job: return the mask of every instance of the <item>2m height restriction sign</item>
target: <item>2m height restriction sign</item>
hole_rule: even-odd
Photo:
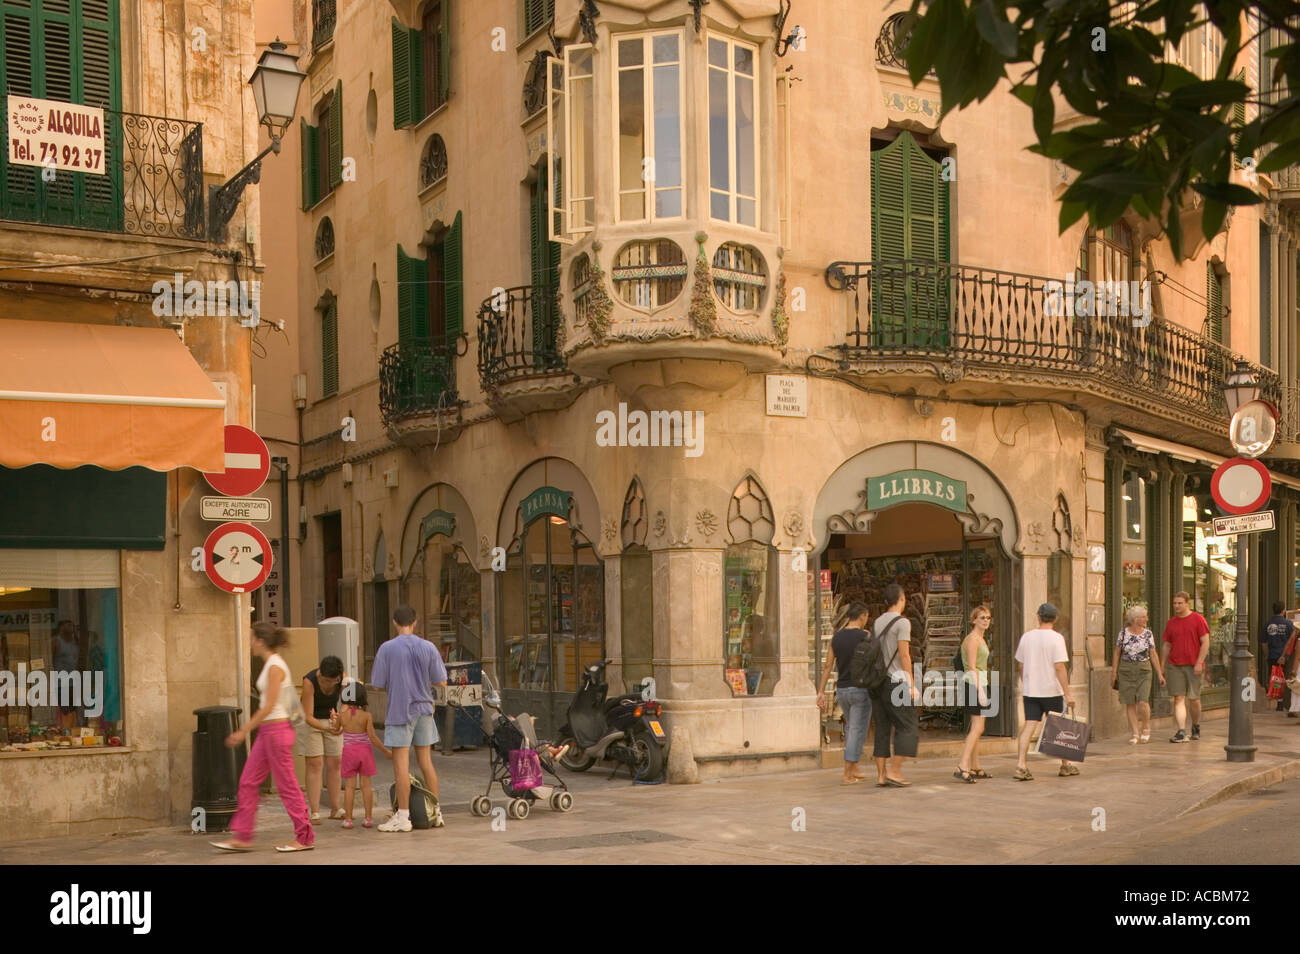
[[[219,588],[229,593],[251,592],[261,587],[271,572],[273,561],[269,540],[256,527],[245,523],[230,522],[220,525],[209,535],[204,545],[204,569],[210,580]]]
[[[265,443],[254,431],[241,425],[226,425],[224,433],[224,472],[204,473],[205,479],[214,490],[226,497],[248,497],[257,491],[265,482],[269,473],[270,455]]]

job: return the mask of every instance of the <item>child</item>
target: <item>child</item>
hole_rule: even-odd
[[[331,723],[339,726],[343,733],[344,744],[341,759],[340,773],[345,783],[345,802],[343,828],[352,830],[355,783],[359,775],[365,814],[363,827],[372,828],[373,798],[371,778],[377,774],[371,744],[379,748],[386,758],[392,758],[392,753],[376,735],[372,717],[366,709],[367,702],[364,684],[355,683],[355,699],[349,701],[345,690],[341,703],[342,711],[331,711]]]

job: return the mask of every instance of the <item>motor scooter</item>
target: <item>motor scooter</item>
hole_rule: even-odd
[[[559,744],[567,747],[559,762],[570,771],[581,772],[589,769],[598,761],[609,758],[615,762],[615,774],[619,765],[628,765],[635,780],[650,782],[661,780],[666,769],[667,737],[660,722],[661,706],[659,702],[642,697],[646,690],[645,681],[635,691],[622,694],[612,699],[607,698],[608,686],[604,674],[610,660],[602,660],[584,670],[582,686],[576,693],[568,708],[566,724],[559,731]]]

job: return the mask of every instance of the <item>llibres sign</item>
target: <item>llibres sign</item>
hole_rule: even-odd
[[[868,477],[867,484],[868,510],[880,510],[899,504],[913,502],[930,503],[958,513],[965,513],[968,508],[966,483],[939,473],[922,470],[903,470],[879,477]]]

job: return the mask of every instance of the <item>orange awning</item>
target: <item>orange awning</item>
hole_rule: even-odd
[[[225,400],[173,330],[109,325],[0,319],[0,465],[13,469],[39,463],[65,468],[89,465],[114,470],[138,466],[162,472],[185,466],[209,472],[224,469]]]

